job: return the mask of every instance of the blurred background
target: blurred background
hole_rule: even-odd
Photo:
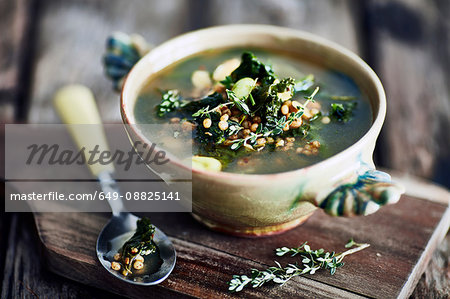
[[[94,91],[105,122],[120,122],[118,96],[104,76],[101,61],[107,35],[113,31],[142,34],[154,46],[184,32],[210,26],[235,23],[273,24],[308,31],[337,42],[360,55],[379,75],[387,92],[388,110],[385,124],[376,149],[375,158],[377,166],[394,169],[403,174],[415,175],[450,187],[450,103],[449,99],[450,77],[450,0],[370,0],[366,1],[348,0],[183,0],[113,1],[0,0],[0,123],[22,122],[39,123],[60,122],[51,106],[52,94],[62,85],[75,82],[87,85]]]
[[[231,0],[111,0],[107,1],[93,0],[0,0],[0,129],[1,136],[4,123],[60,123],[51,103],[54,92],[63,85],[71,83],[85,84],[94,91],[103,119],[107,124],[120,122],[119,97],[103,74],[101,62],[107,36],[114,31],[142,34],[154,46],[185,32],[209,26],[238,23],[273,24],[308,31],[329,39],[357,53],[374,69],[381,79],[387,93],[388,107],[385,124],[374,154],[376,164],[400,175],[416,176],[450,187],[450,0],[444,0]],[[13,291],[28,297],[38,296],[26,285],[27,281],[36,281],[33,285],[45,294],[65,294],[69,297],[105,298],[109,296],[43,270],[38,254],[35,228],[32,217],[1,212],[0,220],[0,264],[3,292]],[[433,259],[413,295],[414,298],[438,297],[448,298],[450,239],[449,235],[434,254]]]

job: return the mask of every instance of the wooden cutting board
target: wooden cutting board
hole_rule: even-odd
[[[52,271],[73,280],[132,298],[172,297],[229,298],[237,297],[254,298],[258,297],[281,298],[350,298],[367,297],[390,298],[408,298],[424,270],[433,252],[444,237],[450,225],[449,192],[426,184],[405,182],[411,193],[402,197],[398,204],[384,207],[374,215],[354,218],[332,218],[318,210],[304,225],[277,236],[254,239],[238,238],[210,231],[195,221],[188,213],[149,213],[153,223],[169,235],[177,251],[177,264],[169,278],[160,285],[149,287],[134,286],[117,280],[104,269],[97,260],[95,249],[97,235],[109,218],[109,213],[44,213],[34,214],[47,265]],[[320,271],[315,274],[294,278],[283,286],[267,285],[257,289],[248,288],[239,293],[229,293],[227,283],[234,274],[250,274],[250,268],[263,269],[277,261],[284,265],[293,262],[293,258],[275,256],[274,249],[281,246],[295,247],[307,240],[311,247],[340,252],[345,250],[344,245],[349,238],[353,238],[358,242],[371,243],[369,248],[345,258],[345,266],[337,270],[336,274],[331,276],[328,271]]]

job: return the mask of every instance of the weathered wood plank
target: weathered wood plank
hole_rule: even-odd
[[[104,270],[98,262],[94,250],[97,235],[109,215],[91,214],[89,218],[79,214],[67,214],[62,222],[58,214],[38,214],[36,220],[49,262],[49,267],[54,271],[65,276],[89,285],[99,286],[98,281],[102,281],[104,286],[111,286],[111,291],[129,296],[134,298],[150,296],[145,291],[149,287],[136,287],[130,288],[128,284],[120,282]],[[236,297],[227,292],[227,282],[233,274],[242,273],[254,267],[263,268],[263,264],[243,258],[227,252],[175,237],[171,237],[177,252],[177,265],[170,278],[159,286],[153,287],[154,295],[168,294],[189,295],[202,298],[229,297]],[[336,298],[336,296],[344,298],[355,297],[354,294],[304,278],[297,278],[298,283],[284,289],[271,288],[259,290],[251,290],[241,293],[247,298],[256,298],[262,294],[271,298],[300,295],[306,298],[313,298],[319,295],[324,298]],[[186,215],[189,223],[181,222],[182,226],[199,225]],[[73,246],[77,246],[76,253],[73,257],[67,257],[67,251],[74,251]],[[54,230],[55,223],[59,223],[60,229]],[[76,227],[82,230],[81,234],[72,228]],[[160,217],[167,217],[169,214],[159,214]],[[72,266],[67,268],[67,263],[71,261]],[[169,221],[173,220],[173,214]]]
[[[73,83],[81,83],[92,89],[97,99],[100,109],[101,116],[106,123],[120,120],[118,101],[119,97],[117,93],[113,92],[111,84],[104,76],[101,60],[104,52],[106,38],[112,31],[121,31],[129,33],[137,32],[143,35],[149,42],[158,44],[182,32],[182,26],[185,21],[188,2],[175,0],[160,1],[156,0],[148,1],[116,1],[46,1],[41,3],[37,50],[35,58],[36,63],[34,75],[34,84],[32,92],[32,100],[29,115],[29,122],[36,123],[56,123],[60,122],[51,104],[52,97],[55,91],[63,85]]]
[[[285,246],[296,246],[307,239],[313,247],[321,246],[327,249],[343,250],[343,242],[352,237],[361,242],[367,242],[371,244],[371,248],[360,254],[348,257],[347,262],[351,267],[341,269],[333,277],[323,272],[315,274],[314,279],[369,296],[389,297],[396,296],[406,281],[413,268],[417,264],[421,249],[427,246],[430,235],[429,227],[430,223],[422,222],[426,219],[418,220],[419,216],[416,209],[421,209],[422,201],[404,200],[398,205],[380,212],[376,215],[360,219],[329,219],[324,215],[315,215],[299,228],[286,233],[281,236],[268,238],[261,243],[246,239],[237,239],[227,236],[212,235],[199,225],[194,229],[187,224],[189,220],[182,221],[178,220],[179,226],[173,221],[169,221],[173,225],[167,225],[167,216],[159,223],[169,234],[181,231],[184,239],[208,246],[250,259],[258,260],[267,265],[272,265],[274,258],[273,250],[278,247]],[[417,282],[422,273],[412,273],[411,280]],[[427,206],[427,210],[433,215],[438,216],[431,206]],[[441,232],[441,240],[448,227],[448,218],[447,225]],[[290,259],[282,258],[276,258],[280,261],[288,263]],[[403,223],[408,223],[405,228],[399,229]],[[425,267],[426,261],[421,261],[421,267]],[[439,205],[433,206],[439,209]],[[389,277],[388,283],[385,277]],[[406,291],[411,292],[412,288]]]
[[[3,244],[7,243],[7,249],[4,272],[4,277],[1,289],[1,298],[123,298],[103,291],[82,285],[73,281],[69,281],[55,274],[50,272],[44,267],[39,251],[39,242],[30,215],[22,214],[13,214],[12,218],[8,240],[1,239]]]
[[[450,157],[448,149],[450,145],[449,131],[450,127],[450,91],[449,87],[450,77],[450,25],[449,21],[450,5],[448,1],[437,1],[403,0],[399,1],[374,0],[366,2],[366,17],[369,36],[367,47],[373,64],[385,87],[388,101],[387,117],[381,137],[380,158],[385,166],[412,174],[435,180],[450,187],[450,178],[448,171],[450,164]]]
[[[448,298],[450,291],[450,278],[448,274],[450,271],[450,260],[449,256],[450,248],[450,235],[449,233],[434,253],[428,266],[417,285],[411,297],[415,299],[428,298]]]
[[[27,86],[29,82],[19,82],[22,80],[28,81],[29,77],[24,70],[30,50],[30,46],[29,33],[32,22],[31,9],[32,11],[32,0],[19,0],[17,1],[1,1],[0,4],[0,102],[0,123],[10,123],[14,121],[15,113],[19,114],[18,109],[24,109]]]
[[[6,212],[1,211],[0,214],[0,243],[3,244],[7,244],[9,230],[10,220],[10,215],[5,213]],[[5,265],[6,255],[6,246],[1,246],[0,249],[0,281],[3,281],[4,275],[3,270]],[[0,182],[0,190],[1,194],[4,194],[4,184]],[[0,195],[0,199],[2,199],[4,195]]]
[[[392,298],[401,294],[408,295],[413,291],[414,283],[418,280],[432,253],[448,229],[450,218],[449,210],[444,214],[446,207],[440,204],[405,196],[398,205],[386,207],[374,215],[363,218],[332,218],[319,212],[313,215],[305,224],[298,228],[281,235],[262,239],[244,239],[211,232],[196,222],[187,214],[151,214],[152,221],[173,239],[178,254],[177,265],[173,273],[166,281],[156,288],[155,292],[170,290],[182,294],[201,297],[232,296],[226,292],[226,282],[234,274],[247,274],[252,267],[261,269],[273,264],[274,258],[283,264],[293,261],[288,258],[278,258],[273,255],[274,248],[285,246],[296,246],[307,239],[313,247],[321,246],[328,250],[344,250],[343,245],[352,236],[358,241],[371,243],[371,247],[359,253],[346,258],[347,265],[331,276],[327,273],[321,272],[294,281],[283,288],[271,287],[255,290],[250,290],[243,294],[247,297],[261,295],[277,297],[281,294],[306,297],[332,297],[331,294],[347,297],[357,294],[372,297]],[[36,214],[36,222],[51,268],[58,273],[84,283],[101,287],[112,285],[111,290],[115,292],[127,292],[127,296],[134,297],[142,296],[142,290],[121,285],[99,265],[94,252],[96,237],[108,216],[103,214],[66,214],[64,218],[56,214]],[[426,210],[426,215],[420,212]]]
[[[0,2],[0,30],[2,33],[0,36],[0,90],[11,90],[16,88],[17,81],[19,70],[21,52],[20,47],[26,30],[27,6],[27,1],[20,0],[22,1],[4,1]]]
[[[84,283],[99,287],[98,280],[103,281],[103,286],[110,286],[110,290],[133,298],[149,298],[167,296],[192,296],[198,298],[237,298],[241,296],[248,298],[259,298],[263,295],[267,298],[274,298],[294,296],[300,296],[304,298],[314,298],[318,295],[322,298],[358,298],[354,294],[304,278],[293,279],[293,284],[285,288],[250,289],[238,294],[228,293],[226,283],[236,271],[243,271],[252,267],[263,267],[260,263],[252,262],[232,255],[190,242],[171,237],[177,252],[177,265],[170,278],[160,285],[152,287],[136,287],[119,281],[102,269],[98,270],[97,265],[90,265],[82,270],[96,272],[96,279],[92,280],[93,276],[89,275]],[[80,270],[76,266],[65,272],[61,271],[61,265],[54,263],[49,266],[58,273],[72,279],[79,280]],[[55,262],[61,262],[58,258]],[[54,257],[55,253],[50,254]]]
[[[263,24],[269,24],[283,26],[311,32],[336,42],[344,46],[357,53],[359,52],[357,29],[354,25],[354,17],[352,11],[353,2],[344,0],[334,1],[307,1],[285,0],[271,1],[273,0],[227,0],[226,2],[219,0],[213,0],[209,2],[210,13],[205,16],[211,25],[220,25],[238,23]]]

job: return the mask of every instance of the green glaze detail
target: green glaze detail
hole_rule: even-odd
[[[396,203],[399,199],[404,190],[401,186],[392,182],[390,176],[386,173],[371,169],[358,176],[356,182],[341,185],[335,189],[322,200],[315,204],[322,209],[328,214],[334,216],[343,216],[366,215],[374,213],[383,205]]]
[[[297,195],[294,200],[290,206],[289,210],[290,214],[292,212],[299,206],[300,202],[304,200],[303,197],[304,188],[305,184],[303,183],[300,187]]]
[[[129,35],[120,32],[116,32],[107,37],[106,48],[106,52],[103,58],[103,63],[105,70],[106,76],[112,80],[114,89],[118,91],[122,88],[123,80],[131,69],[144,54],[148,52],[149,46],[141,36],[137,35]]]

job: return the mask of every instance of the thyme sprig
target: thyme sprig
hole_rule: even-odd
[[[314,96],[319,92],[319,87],[316,87],[312,94],[308,96],[305,96],[305,103],[299,107],[298,111],[289,115],[289,117],[284,116],[284,115],[277,119],[274,117],[268,116],[266,125],[264,126],[260,124],[255,132],[251,132],[247,137],[235,139],[232,143],[231,148],[232,150],[236,150],[243,146],[249,149],[254,150],[255,144],[258,138],[263,137],[274,137],[279,135],[283,133],[283,127],[291,125],[294,120],[300,118],[303,114],[305,108],[309,102],[314,102]],[[264,147],[259,147],[258,150],[262,149]]]
[[[240,111],[247,115],[250,115],[251,113],[249,108],[247,104],[241,99],[237,96],[236,96],[235,92],[234,92],[230,90],[226,90],[227,95],[228,97]]]
[[[209,105],[200,109],[191,116],[195,117],[210,117],[209,114],[213,112],[217,112],[223,107],[233,104],[232,102],[227,102],[229,103],[224,103],[220,104],[210,110]]]
[[[334,252],[325,252],[324,249],[312,250],[306,242],[296,248],[281,247],[275,250],[276,256],[282,256],[289,254],[293,257],[298,256],[302,263],[289,264],[284,268],[279,262],[275,261],[276,266],[273,266],[261,271],[253,268],[250,276],[244,275],[234,275],[229,283],[229,291],[234,292],[238,292],[248,285],[250,285],[254,288],[260,287],[266,283],[271,282],[278,284],[283,285],[294,277],[306,274],[313,274],[320,269],[330,270],[330,274],[333,275],[337,268],[344,266],[343,260],[346,255],[352,254],[371,246],[368,244],[354,242],[352,238],[345,246],[346,248],[355,247],[344,252],[337,254]]]

